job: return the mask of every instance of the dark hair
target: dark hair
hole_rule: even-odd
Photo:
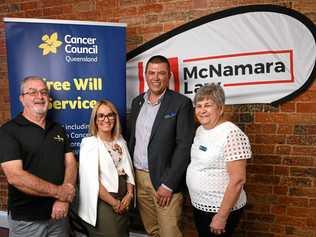
[[[167,58],[161,55],[156,55],[154,56],[153,56],[148,60],[145,68],[145,72],[147,72],[148,67],[149,63],[164,63],[168,65],[168,70],[170,73],[170,64]]]

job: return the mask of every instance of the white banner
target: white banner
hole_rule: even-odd
[[[147,89],[144,72],[146,62],[152,55],[161,54],[168,58],[171,64],[173,76],[169,87],[193,99],[196,90],[206,83],[221,83],[225,91],[227,99],[227,104],[274,103],[289,99],[308,87],[315,75],[316,41],[315,25],[303,15],[293,10],[279,6],[267,5],[255,5],[235,8],[209,15],[179,27],[155,39],[128,53],[127,58],[127,104],[128,110],[131,103],[131,99]]]

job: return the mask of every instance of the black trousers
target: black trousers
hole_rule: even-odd
[[[242,214],[244,208],[239,209],[231,212],[227,220],[227,222],[225,228],[225,233],[220,235],[216,235],[210,231],[210,224],[212,220],[213,217],[216,213],[205,212],[197,209],[193,207],[193,214],[195,225],[197,229],[199,236],[200,237],[231,237],[234,231],[238,224]]]

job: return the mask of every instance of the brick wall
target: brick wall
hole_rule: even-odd
[[[236,236],[263,237],[293,236],[316,237],[316,82],[309,89],[293,100],[274,107],[267,105],[239,105],[226,107],[226,113],[228,117],[239,125],[250,137],[254,155],[248,166],[248,178],[246,188],[248,195],[249,203],[238,232]],[[127,31],[127,49],[131,50],[151,39],[182,24],[207,14],[232,7],[249,4],[268,3],[279,4],[300,11],[316,23],[316,1],[312,0],[238,0],[234,1],[214,0],[94,0],[87,1],[73,0],[49,0],[45,1],[33,0],[1,0],[0,5],[0,17],[16,17],[103,21],[124,22],[128,24]],[[10,119],[6,56],[4,40],[4,25],[0,22],[0,124]],[[0,170],[0,210],[6,210],[7,185],[4,176]],[[186,236],[196,236],[193,226],[189,205],[187,204],[184,218],[186,225]]]

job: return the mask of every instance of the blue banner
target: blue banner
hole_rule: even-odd
[[[16,116],[22,109],[19,99],[20,89],[20,82],[24,77],[32,75],[40,76],[46,79],[52,99],[48,115],[52,119],[63,125],[71,139],[72,144],[77,154],[81,140],[87,133],[91,110],[97,101],[103,99],[108,99],[115,104],[120,114],[121,119],[125,122],[126,100],[126,87],[125,83],[126,71],[126,57],[125,44],[126,24],[71,21],[52,20],[5,18],[6,40],[8,64],[9,84],[11,103],[11,116]]]

